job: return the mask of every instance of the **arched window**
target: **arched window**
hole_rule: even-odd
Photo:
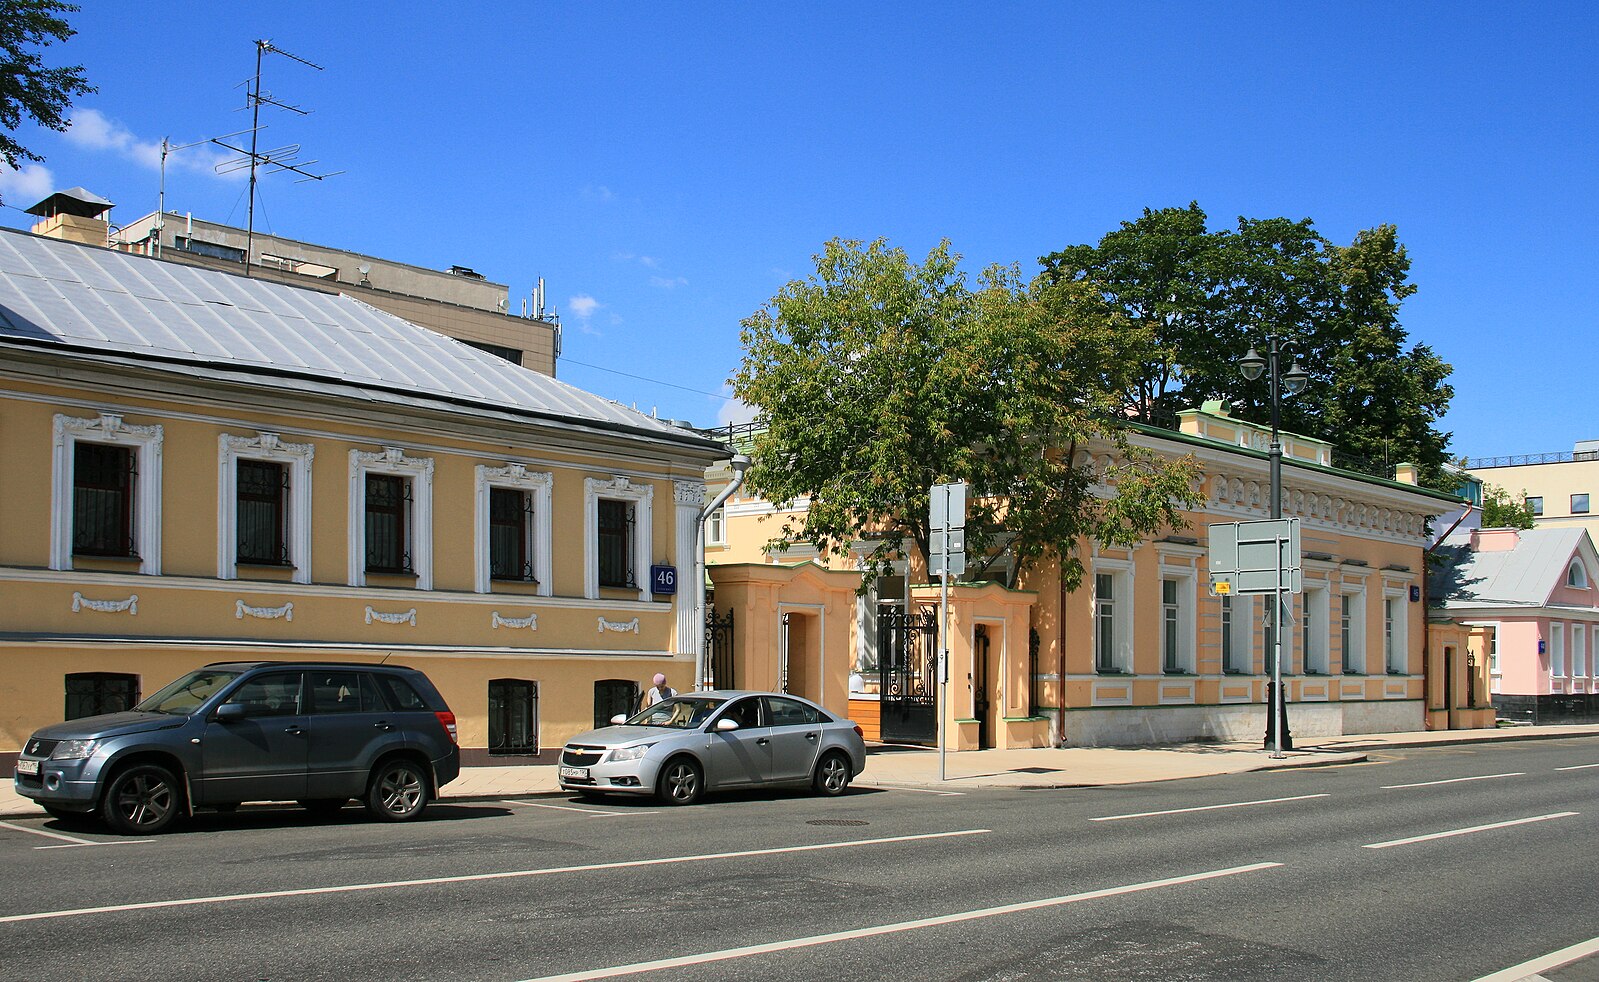
[[[1585,589],[1589,587],[1589,579],[1585,567],[1580,559],[1574,558],[1568,568],[1567,586],[1576,588]]]

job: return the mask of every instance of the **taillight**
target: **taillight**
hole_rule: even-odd
[[[858,737],[864,739],[864,732],[861,726],[857,723],[853,725],[853,727]]]
[[[440,723],[447,733],[453,744],[458,745],[458,735],[456,718],[452,711],[440,711],[435,714]]]

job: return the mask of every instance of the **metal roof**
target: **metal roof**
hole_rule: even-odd
[[[115,206],[112,202],[80,186],[63,191],[56,191],[30,208],[26,209],[26,213],[44,216],[53,210],[50,206],[52,202],[61,199],[87,206],[81,210],[87,215],[97,215]]]
[[[278,382],[284,388],[302,388],[304,379],[357,386],[367,398],[401,402],[429,398],[499,413],[511,412],[629,431],[706,450],[716,445],[707,439],[374,308],[347,295],[332,294],[0,228],[0,339],[59,345],[167,362],[172,370],[203,375],[210,368],[290,376]]]
[[[1581,528],[1535,528],[1518,531],[1518,543],[1509,550],[1473,551],[1470,547],[1470,533],[1455,533],[1434,550],[1440,561],[1429,574],[1429,595],[1439,597],[1446,607],[1509,606],[1534,607],[1547,605],[1555,589],[1563,584],[1571,560],[1580,550],[1587,533]]]

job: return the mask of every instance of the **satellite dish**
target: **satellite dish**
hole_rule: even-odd
[[[360,264],[357,268],[361,274],[366,275],[371,272],[371,266],[368,264]]]

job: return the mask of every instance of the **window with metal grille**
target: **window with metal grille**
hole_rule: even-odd
[[[598,584],[603,587],[637,588],[637,580],[630,562],[631,541],[634,521],[631,502],[617,500],[601,499],[597,502],[598,510],[597,552],[598,558]]]
[[[236,486],[237,530],[237,562],[270,565],[290,565],[285,530],[285,513],[290,469],[284,464],[263,461],[242,459],[237,462]]]
[[[538,754],[538,688],[536,682],[517,679],[497,679],[489,681],[489,753],[497,755]]]
[[[140,699],[139,676],[115,673],[75,673],[65,675],[65,719],[69,720],[109,713],[123,712],[132,708]]]
[[[74,445],[73,500],[73,552],[80,555],[131,557],[136,555],[133,537],[133,491],[136,475],[136,455],[132,447],[77,441]]]
[[[366,570],[370,572],[410,574],[414,572],[409,547],[411,492],[411,482],[403,476],[367,473],[366,478],[365,527]]]
[[[638,682],[630,680],[609,679],[596,681],[594,685],[594,727],[598,728],[610,725],[611,719],[617,715],[631,716],[639,710],[640,694]]]
[[[534,581],[529,535],[532,524],[532,495],[523,491],[508,488],[490,487],[490,525],[489,534],[491,578],[505,580]]]

